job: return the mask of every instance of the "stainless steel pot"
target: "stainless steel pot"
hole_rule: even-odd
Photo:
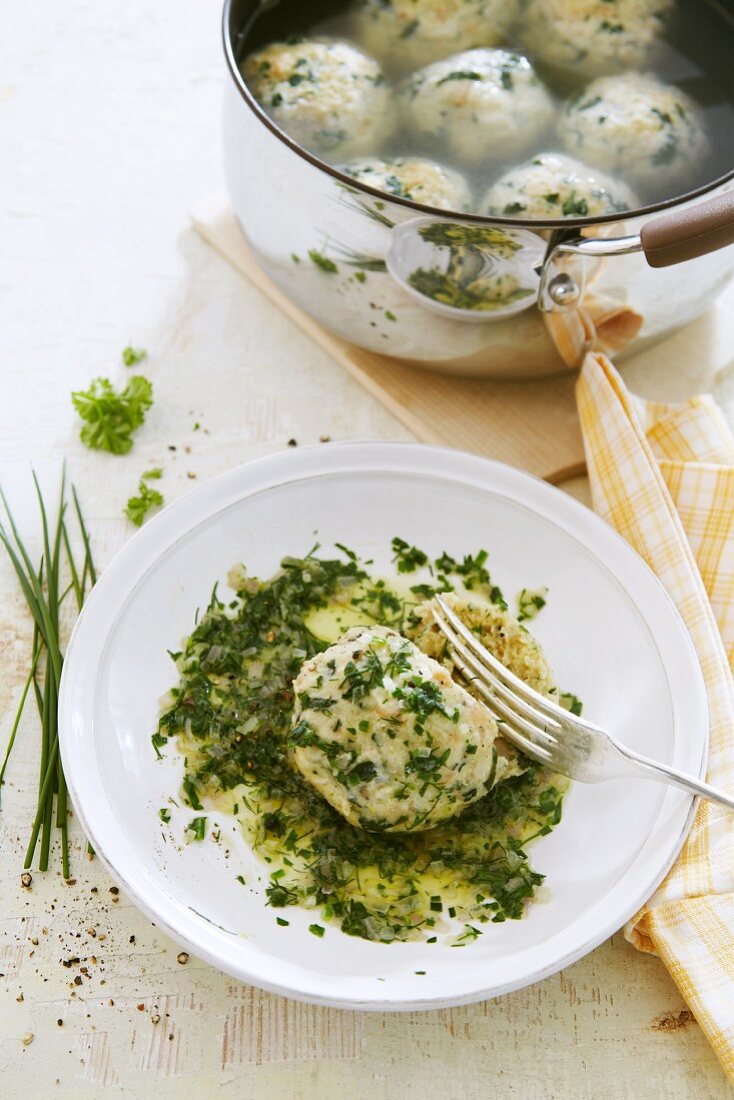
[[[734,269],[734,171],[676,200],[592,222],[588,219],[543,222],[449,214],[377,191],[344,175],[300,147],[275,125],[249,92],[237,64],[248,51],[248,29],[260,8],[272,6],[272,0],[225,0],[223,29],[225,52],[230,73],[225,99],[224,138],[226,180],[233,208],[262,268],[299,307],[335,334],[361,347],[431,369],[480,377],[536,377],[565,369],[543,314],[560,314],[583,306],[591,295],[625,302],[642,317],[641,329],[624,353],[652,344],[708,309]],[[476,277],[499,289],[492,310],[480,313],[435,299],[418,287],[413,274],[427,264],[469,264]],[[578,362],[589,347],[588,341],[575,349]]]

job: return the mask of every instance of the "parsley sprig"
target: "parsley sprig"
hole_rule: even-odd
[[[129,497],[125,509],[125,514],[130,521],[137,526],[141,526],[148,512],[153,508],[162,506],[164,502],[163,495],[157,490],[150,487],[145,480],[141,477],[138,488],[138,495]]]
[[[153,384],[142,375],[134,375],[122,391],[116,391],[111,382],[105,378],[95,378],[87,391],[76,391],[72,393],[72,403],[84,422],[80,432],[81,441],[92,449],[107,451],[114,454],[127,454],[132,448],[132,435],[144,422],[146,413],[153,403]]]
[[[128,345],[123,350],[121,354],[123,364],[128,367],[137,365],[148,357],[145,349]]]

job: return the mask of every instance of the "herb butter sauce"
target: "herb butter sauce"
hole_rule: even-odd
[[[519,918],[544,879],[530,864],[525,846],[534,838],[548,833],[561,819],[563,782],[528,760],[523,774],[503,782],[452,820],[426,832],[384,835],[349,825],[298,773],[288,757],[294,707],[293,682],[303,663],[355,624],[379,623],[409,634],[412,610],[422,599],[457,586],[484,600],[505,603],[485,568],[486,552],[457,562],[445,555],[432,565],[422,552],[394,539],[397,573],[408,574],[427,565],[431,570],[430,584],[413,584],[403,596],[383,580],[375,580],[352,552],[340,547],[340,558],[285,558],[276,577],[263,583],[240,574],[232,580],[238,597],[225,605],[216,594],[176,660],[180,676],[152,742],[159,753],[170,737],[185,756],[182,798],[195,814],[210,808],[235,814],[251,847],[265,861],[267,902],[280,924],[288,923],[282,912],[292,905],[311,906],[346,933],[379,942],[419,939],[435,942],[439,934],[450,932],[457,947],[482,934],[479,925]],[[201,839],[205,832],[196,819],[187,839]],[[535,595],[535,612],[545,600]],[[523,591],[526,610],[533,603]]]

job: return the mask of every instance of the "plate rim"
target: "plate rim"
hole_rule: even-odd
[[[680,613],[658,577],[636,551],[616,530],[576,499],[523,470],[461,450],[405,441],[367,441],[310,445],[259,457],[231,468],[198,485],[162,511],[124,543],[101,574],[76,623],[67,647],[59,699],[59,742],[69,793],[81,825],[107,871],[155,924],[199,958],[235,978],[271,992],[308,1003],[347,1009],[403,1011],[432,1009],[472,1003],[505,994],[545,979],[584,956],[621,928],[656,890],[679,854],[695,817],[698,800],[679,795],[680,830],[667,846],[665,859],[622,909],[627,915],[602,922],[593,935],[531,974],[449,996],[394,996],[386,985],[381,996],[357,998],[281,983],[229,961],[195,933],[212,935],[210,922],[186,912],[183,921],[174,919],[180,908],[160,882],[154,888],[169,902],[168,913],[160,911],[145,888],[150,877],[143,870],[137,878],[122,870],[105,850],[108,837],[102,828],[102,841],[86,810],[86,799],[96,784],[103,785],[102,771],[88,766],[95,753],[80,761],[75,733],[80,724],[89,728],[88,745],[95,746],[93,708],[99,661],[94,660],[91,677],[81,654],[89,626],[109,593],[114,604],[117,574],[126,569],[134,573],[116,602],[122,605],[145,575],[181,540],[202,523],[259,492],[326,474],[394,470],[400,474],[449,478],[502,495],[508,494],[493,483],[494,478],[518,482],[553,505],[551,519],[576,539],[589,527],[611,542],[654,585],[680,626],[680,641],[686,643],[696,676],[687,686],[700,711],[701,755],[699,774],[705,775],[709,744],[708,701],[698,656]],[[646,838],[614,887],[615,891],[650,846]],[[98,655],[103,654],[109,633],[93,644]],[[585,548],[609,569],[608,563],[584,542]],[[133,567],[138,559],[148,560],[143,571]],[[658,825],[663,809],[662,799],[651,834]],[[577,521],[573,532],[567,531],[566,518]],[[233,489],[236,495],[226,503],[220,498]],[[420,469],[421,464],[436,466],[438,460],[442,469]],[[613,576],[626,590],[627,584],[613,571]],[[519,502],[538,513],[526,498]],[[258,475],[265,474],[266,484],[258,483]],[[121,610],[118,606],[112,620],[116,621]],[[328,459],[339,452],[336,464]],[[359,462],[369,455],[366,467]]]

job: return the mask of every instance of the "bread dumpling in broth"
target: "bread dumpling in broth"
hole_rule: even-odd
[[[603,216],[634,208],[639,202],[628,186],[562,153],[545,152],[508,171],[489,188],[480,211],[485,214],[524,219],[554,220],[562,218],[581,218]]]
[[[464,163],[475,164],[488,159],[502,159],[528,151],[550,125],[554,116],[554,102],[527,58],[511,50],[482,48],[463,52],[418,70],[403,83],[400,94],[406,125]]]
[[[347,157],[369,152],[389,137],[394,127],[394,112],[391,108],[391,95],[378,62],[349,43],[324,39],[297,39],[291,42],[272,44],[248,56],[242,65],[242,73],[252,93],[264,109],[284,131],[310,151],[331,157]]]
[[[571,155],[611,173],[622,175],[641,185],[659,188],[663,179],[669,184],[689,178],[697,163],[708,155],[710,148],[699,109],[683,92],[649,74],[628,73],[619,76],[599,78],[570,100],[566,106],[559,124],[559,134],[566,149]]]
[[[373,157],[352,161],[340,167],[343,172],[362,183],[391,195],[436,208],[461,212],[469,210],[471,203],[471,193],[467,182],[457,171],[422,157],[399,157],[387,159]]]
[[[367,50],[387,65],[407,70],[425,65],[459,51],[478,46],[493,46],[503,41],[516,16],[519,0],[356,0],[354,22],[355,34]]]
[[[673,0],[528,0],[517,26],[517,35],[522,45],[536,58],[559,69],[567,70],[570,76],[593,77],[641,67],[648,63],[650,54],[663,35],[667,15],[673,7]]]

